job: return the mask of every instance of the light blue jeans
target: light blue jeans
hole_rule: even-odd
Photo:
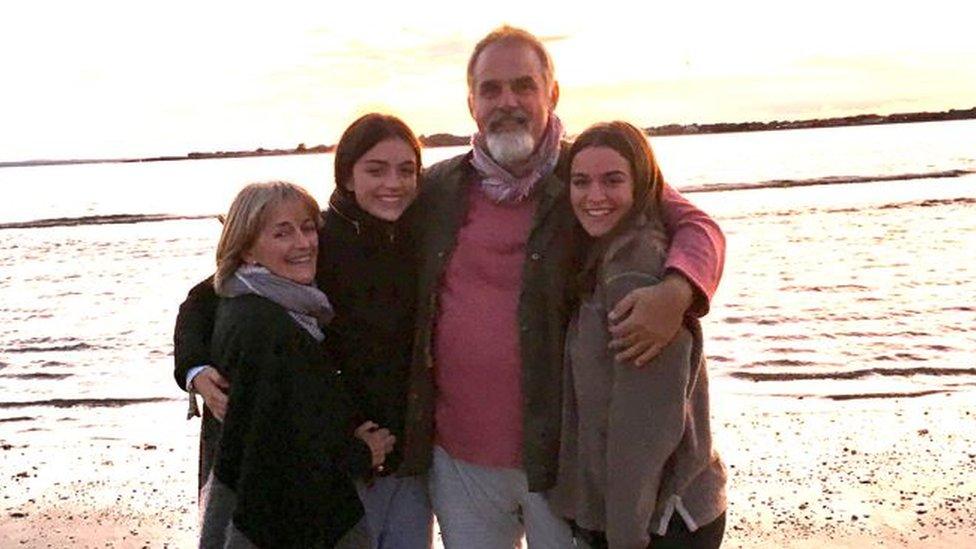
[[[368,548],[373,549],[430,549],[432,541],[432,512],[427,490],[427,480],[423,477],[404,477],[387,476],[376,478],[370,487],[357,480],[356,486],[365,511],[365,516],[355,529],[365,533],[364,537],[368,537]]]
[[[440,447],[435,446],[433,464],[430,476],[430,493],[445,549],[510,549],[521,546],[521,537],[525,535],[529,549],[564,549],[576,547],[570,527],[566,521],[553,512],[543,493],[528,492],[526,476],[522,470],[501,468],[484,467],[453,458]]]

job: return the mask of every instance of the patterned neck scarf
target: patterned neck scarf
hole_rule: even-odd
[[[491,200],[497,203],[508,202],[520,202],[531,194],[537,183],[553,172],[559,159],[559,147],[564,134],[564,129],[560,120],[554,113],[550,113],[549,121],[540,143],[526,162],[527,170],[526,174],[517,178],[496,162],[487,151],[486,138],[480,131],[473,135],[471,140],[473,151],[472,165],[481,177],[480,186],[485,195]]]
[[[333,309],[326,295],[314,285],[303,285],[274,274],[263,266],[249,265],[242,265],[235,273],[233,277],[224,282],[218,293],[223,297],[235,297],[247,294],[255,294],[270,300],[283,307],[296,322],[319,342],[324,341],[324,334],[320,327],[329,323],[334,315]]]

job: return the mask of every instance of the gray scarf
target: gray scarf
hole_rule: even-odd
[[[296,322],[319,342],[324,341],[324,334],[321,328],[332,320],[334,311],[326,295],[314,285],[302,285],[274,274],[264,267],[255,265],[243,265],[238,268],[233,277],[225,281],[217,293],[223,297],[235,297],[248,294],[255,294],[270,300],[283,307]]]
[[[526,176],[518,177],[511,174],[491,157],[487,150],[485,135],[479,132],[472,136],[473,157],[472,164],[481,177],[480,186],[485,195],[495,202],[520,202],[530,195],[538,182],[552,173],[558,163],[560,143],[564,134],[563,124],[554,113],[550,113],[548,123],[541,142],[528,160],[529,171]]]

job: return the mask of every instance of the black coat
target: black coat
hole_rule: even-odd
[[[337,357],[350,382],[350,388],[356,396],[363,417],[391,430],[398,440],[394,452],[387,457],[386,469],[394,469],[400,461],[414,324],[414,305],[416,292],[414,247],[408,230],[403,229],[409,221],[409,212],[395,224],[380,220],[363,211],[348,192],[337,190],[332,195],[321,232],[317,276],[318,285],[330,299],[337,315],[329,327],[337,333]]]
[[[217,307],[219,299],[214,290],[211,277],[195,285],[190,291],[185,301],[180,305],[174,332],[174,375],[179,387],[186,391],[186,376],[191,368],[203,365],[215,365],[215,361],[211,356],[211,341]],[[198,491],[204,486],[210,473],[220,437],[221,424],[213,415],[209,408],[204,405],[202,413],[201,431],[198,458]]]
[[[366,473],[372,465],[369,447],[352,434],[356,426],[351,398],[345,389],[341,373],[319,343],[289,316],[284,308],[255,294],[220,300],[213,332],[212,356],[219,371],[231,381],[230,398],[214,466],[214,476],[236,493],[233,515],[235,526],[259,547],[331,547],[360,519],[363,511],[351,478]]]

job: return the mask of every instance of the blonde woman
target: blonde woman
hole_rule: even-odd
[[[238,194],[229,210],[218,247],[214,287],[221,298],[217,309],[212,342],[214,363],[220,374],[231,382],[222,432],[205,492],[200,547],[332,547],[361,519],[362,507],[352,480],[382,463],[396,441],[389,431],[370,422],[358,423],[340,371],[323,347],[333,310],[325,294],[315,286],[320,220],[318,203],[301,187],[283,182],[249,184]]]

